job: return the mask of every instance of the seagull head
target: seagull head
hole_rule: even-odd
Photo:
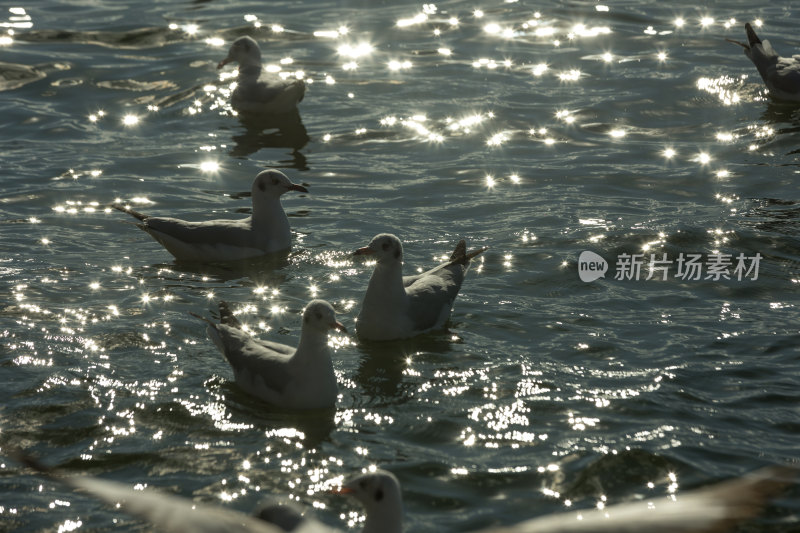
[[[751,61],[755,62],[753,55],[753,47],[757,45],[764,45],[755,32],[751,24],[749,22],[745,24],[745,29],[749,43],[745,43],[731,39],[726,39],[727,41],[740,46],[744,49],[744,53]]]
[[[229,50],[227,57],[218,63],[217,68],[221,68],[227,64],[233,62],[238,62],[240,69],[254,66],[261,67],[261,51],[256,41],[248,36],[243,36],[236,39],[232,44]]]
[[[378,264],[389,264],[401,261],[403,252],[401,241],[395,235],[386,233],[377,235],[372,239],[368,246],[359,249],[354,252],[355,255],[373,255]]]
[[[334,309],[331,304],[323,300],[312,300],[305,308],[303,314],[303,327],[318,330],[324,333],[331,329],[337,329],[346,333],[347,329],[341,323],[336,320],[336,314]]]
[[[269,197],[278,197],[289,191],[309,192],[304,186],[292,183],[290,179],[283,173],[273,169],[261,171],[255,178],[252,187],[252,195],[253,199],[266,196]]]
[[[368,522],[371,518],[380,520],[380,518],[395,522],[395,527],[400,525],[402,521],[402,496],[399,480],[391,473],[384,470],[378,470],[359,475],[349,480],[336,493],[341,494],[349,494],[361,502],[365,509]]]

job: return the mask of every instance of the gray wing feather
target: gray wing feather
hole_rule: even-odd
[[[465,269],[462,265],[450,264],[414,277],[410,284],[406,286],[406,291],[409,296],[409,315],[414,321],[413,327],[417,330],[424,330],[434,327],[445,308],[449,311],[461,287],[464,277]]]
[[[775,87],[780,90],[789,93],[797,93],[800,89],[800,62],[793,59],[780,58],[776,64],[774,69],[774,73],[771,77],[772,82]]]
[[[240,247],[258,248],[257,235],[252,231],[249,217],[240,221],[236,220],[221,220],[202,222],[190,222],[172,218],[158,217],[147,217],[140,226],[155,238],[160,241],[158,233],[162,233],[184,242],[194,244],[215,244],[220,243]]]
[[[276,98],[290,87],[290,83],[269,84],[263,81],[255,83],[248,83],[237,87],[236,97],[245,100],[257,102],[267,102]]]
[[[223,324],[212,324],[211,326],[215,329],[223,345],[219,347],[225,357],[234,369],[238,371],[246,370],[249,374],[261,376],[267,386],[281,393],[291,377],[287,368],[287,361],[295,353],[295,348],[278,343],[263,340],[255,339],[242,330]]]
[[[488,249],[484,247],[467,252],[465,241],[461,239],[454,250],[448,262],[443,263],[424,273],[403,277],[403,284],[410,299],[409,316],[413,318],[415,330],[424,330],[435,327],[444,309],[449,312],[462,284],[471,259]]]
[[[135,491],[121,483],[87,477],[62,478],[64,483],[89,493],[93,496],[113,505],[119,503],[122,511],[146,520],[155,526],[160,531],[175,533],[187,533],[192,532],[207,533],[223,531],[235,533],[282,533],[280,529],[256,518],[218,506],[198,503],[185,498],[156,491]]]
[[[240,82],[232,96],[232,102],[235,108],[246,111],[276,113],[291,111],[297,103],[303,100],[305,89],[305,84],[302,80],[286,81],[266,81],[260,78],[258,81],[244,80]]]
[[[551,515],[526,521],[513,526],[485,529],[476,533],[639,533],[643,531],[650,533],[717,533],[730,530],[735,523],[756,515],[763,507],[768,499],[783,490],[797,475],[797,470],[781,467],[767,467],[739,478],[695,490],[677,494],[675,500],[665,497],[614,505],[601,510],[596,509]]]

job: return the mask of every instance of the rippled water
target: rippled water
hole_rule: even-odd
[[[707,8],[647,1],[546,5],[455,0],[434,4],[403,2],[151,2],[51,2],[7,8],[0,14],[2,175],[0,198],[1,440],[31,450],[51,465],[249,510],[266,495],[289,496],[316,507],[320,519],[342,527],[359,520],[361,508],[326,492],[331,483],[372,464],[392,470],[403,483],[409,531],[460,531],[494,523],[509,523],[559,509],[666,492],[673,472],[681,489],[744,473],[763,464],[798,462],[800,219],[798,203],[797,108],[769,102],[753,65],[727,38],[744,39],[743,22],[761,20],[760,34],[786,55],[798,51],[796,11],[788,1],[759,6],[741,0]],[[344,336],[334,337],[341,397],[335,412],[291,414],[252,400],[232,383],[232,373],[190,310],[211,317],[218,299],[228,300],[263,338],[295,343],[301,308],[314,296],[331,300],[350,329],[372,268],[350,254],[383,230],[404,239],[407,271],[434,265],[461,238],[490,248],[470,270],[447,331],[397,343],[365,344]],[[287,260],[213,266],[176,264],[158,244],[106,205],[118,198],[147,213],[197,220],[245,215],[252,176],[264,167],[279,167],[312,192],[283,197],[297,241]],[[145,526],[82,495],[34,477],[11,461],[1,461],[0,529],[88,531]],[[230,113],[227,84],[215,67],[232,40],[243,33],[257,38],[272,69],[306,79],[310,88],[297,116],[268,124],[250,124]],[[731,254],[731,279],[676,279],[679,255],[699,254],[705,268],[714,254]],[[767,510],[758,531],[796,531],[797,504],[782,499]],[[610,263],[604,280],[581,282],[577,257],[589,249]],[[618,258],[644,253],[640,279],[615,279]],[[733,270],[738,256],[761,259],[757,269],[737,280]],[[647,279],[650,253],[670,267]]]

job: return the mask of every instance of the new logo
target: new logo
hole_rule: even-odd
[[[591,282],[601,277],[604,277],[608,269],[608,264],[603,257],[591,251],[583,251],[579,257],[578,264],[579,276],[582,281],[587,282]]]

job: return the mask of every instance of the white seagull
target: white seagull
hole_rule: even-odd
[[[449,261],[421,274],[403,277],[402,272],[402,245],[399,239],[391,234],[379,234],[366,246],[355,251],[355,255],[369,255],[375,257],[377,262],[369,282],[356,323],[356,332],[360,338],[371,340],[387,340],[408,338],[443,327],[449,318],[456,297],[461,287],[471,259],[488,249],[484,247],[468,252],[464,239],[458,243]]]
[[[796,478],[798,471],[792,467],[773,466],[751,472],[742,477],[674,495],[609,506],[604,508],[555,514],[528,520],[509,527],[495,526],[480,530],[475,533],[642,533],[719,533],[730,530],[739,522],[756,516],[771,497],[775,496]],[[362,533],[401,533],[403,518],[401,487],[395,476],[383,469],[360,475],[345,483],[338,493],[352,495],[364,505],[366,517]]]
[[[357,499],[364,507],[366,516],[362,533],[402,533],[403,525],[403,507],[400,483],[391,472],[379,469],[374,471],[356,476],[345,483],[336,493],[350,495]]]
[[[172,218],[145,215],[120,204],[113,204],[114,208],[132,215],[141,222],[136,225],[148,233],[179,261],[216,262],[247,259],[289,249],[291,245],[291,233],[289,222],[280,202],[280,196],[289,191],[309,192],[304,186],[292,183],[286,175],[276,170],[264,170],[255,177],[252,187],[252,216],[237,220],[213,220],[201,222],[193,222]]]
[[[248,36],[243,36],[236,39],[230,47],[227,57],[218,63],[218,69],[233,61],[238,63],[238,75],[235,88],[231,96],[231,103],[234,109],[241,112],[276,114],[291,112],[304,97],[306,86],[303,80],[290,80],[272,79],[263,76],[260,48],[255,40]]]
[[[331,349],[328,344],[328,333],[331,328],[346,332],[346,328],[336,320],[334,308],[325,300],[312,300],[303,311],[300,340],[296,349],[284,344],[256,339],[244,330],[225,302],[219,304],[221,324],[208,322],[207,334],[233,368],[236,383],[247,392],[275,406],[291,409],[311,409],[334,408],[338,394],[337,382],[331,358]]]
[[[729,532],[739,522],[756,516],[768,501],[793,481],[797,474],[795,468],[776,466],[763,468],[734,479],[673,495],[614,505],[600,509],[554,514],[522,522],[512,526],[489,528],[478,533],[713,533]]]
[[[758,515],[769,500],[795,480],[797,469],[776,466],[761,469],[737,478],[675,495],[609,506],[604,508],[550,515],[526,521],[507,527],[499,526],[483,529],[476,533],[642,533],[719,533],[731,530],[737,523]],[[251,516],[216,505],[196,502],[188,499],[154,490],[134,490],[125,484],[86,476],[60,476],[24,453],[12,453],[13,457],[50,478],[87,493],[131,515],[147,521],[159,531],[170,533],[220,533],[224,532],[243,533],[333,533],[337,531],[291,507],[272,506]],[[391,473],[379,470],[353,478],[335,492],[354,495],[364,505],[367,516],[362,533],[398,533],[402,531],[402,497],[399,483]]]
[[[746,23],[745,28],[748,39],[747,44],[731,39],[726,40],[743,47],[745,55],[753,62],[767,87],[771,96],[779,100],[794,101],[800,101],[800,55],[794,55],[790,57],[780,57],[767,40],[762,40],[757,36],[750,23]]]
[[[289,531],[296,533],[338,533],[335,529],[326,526],[314,519],[304,517],[301,513],[290,508],[282,509],[276,505],[256,509],[253,516],[214,504],[197,502],[190,499],[156,490],[135,490],[127,484],[88,476],[75,475],[63,476],[33,458],[22,453],[14,453],[16,459],[49,478],[86,493],[130,515],[150,523],[156,531],[167,533],[285,533]]]

